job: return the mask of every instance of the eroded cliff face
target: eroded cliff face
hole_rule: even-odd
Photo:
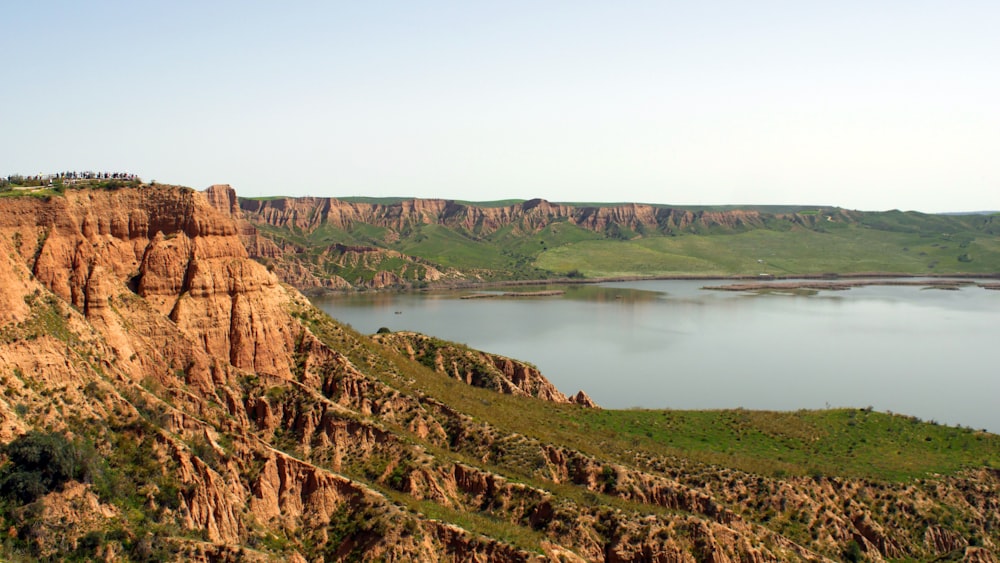
[[[18,212],[0,218],[0,229],[15,232],[37,244],[22,246],[22,256],[29,259],[34,277],[44,286],[90,318],[106,317],[106,300],[126,286],[134,288],[134,294],[168,318],[212,358],[225,358],[236,368],[287,375],[295,335],[285,331],[292,321],[282,308],[284,290],[264,268],[248,259],[234,222],[211,206],[205,197],[184,187],[138,190],[97,191],[93,190],[68,191],[65,197],[42,201],[16,200]],[[34,213],[24,210],[24,204],[34,204]]]
[[[428,261],[396,251],[369,245],[334,243],[316,249],[301,243],[286,242],[280,245],[258,231],[252,222],[260,220],[255,212],[244,213],[233,189],[227,185],[214,185],[206,191],[216,208],[223,210],[236,221],[249,256],[264,264],[284,282],[307,292],[404,287],[426,284],[447,279],[461,279],[466,276],[457,271],[440,267]],[[285,228],[295,228],[308,233],[324,225],[336,228],[343,224],[353,224],[366,216],[356,205],[331,205],[331,200],[305,198],[301,200],[281,200],[275,207],[257,208],[251,204],[257,200],[249,200],[248,209],[257,209]],[[429,200],[402,207],[392,222],[399,225],[409,224],[414,220],[429,223],[436,214],[443,212],[443,201]],[[385,236],[389,242],[399,236],[390,231]],[[342,274],[331,273],[332,268]]]
[[[87,447],[100,471],[52,490],[29,505],[4,510],[8,547],[40,558],[67,554],[102,560],[168,559],[206,561],[328,560],[511,561],[837,561],[853,544],[870,560],[947,556],[993,562],[1000,537],[1000,476],[988,469],[911,483],[878,483],[832,478],[774,478],[645,454],[640,447],[608,453],[599,441],[583,440],[576,449],[551,440],[561,429],[539,429],[540,436],[511,430],[510,417],[541,416],[550,408],[584,412],[527,364],[406,333],[366,338],[332,321],[247,255],[247,243],[256,232],[242,221],[231,188],[219,185],[202,194],[185,188],[164,186],[112,191],[69,190],[65,197],[0,199],[0,412],[0,442],[9,443],[31,430],[62,433]],[[431,218],[465,213],[444,201],[400,206],[400,216]],[[543,202],[532,203],[540,215],[563,212]],[[302,209],[295,221],[313,221]]]
[[[613,225],[634,231],[665,232],[702,228],[722,227],[732,229],[760,226],[764,223],[759,212],[746,210],[722,211],[691,211],[640,204],[600,207],[579,207],[553,203],[540,199],[496,207],[484,207],[462,204],[452,201],[429,199],[412,199],[393,204],[355,203],[329,198],[281,198],[268,200],[241,200],[240,206],[247,218],[253,222],[284,228],[295,228],[308,233],[325,224],[347,230],[360,223],[378,226],[398,232],[417,224],[436,224],[458,227],[481,236],[489,235],[512,225],[529,232],[537,231],[553,222],[565,221],[603,234]]]
[[[456,284],[522,277],[530,255],[518,256],[504,250],[509,262],[466,268],[448,267],[391,249],[393,244],[405,239],[419,246],[422,236],[410,237],[424,227],[440,227],[473,246],[496,237],[528,237],[562,224],[575,226],[605,237],[624,238],[716,230],[736,232],[764,226],[764,218],[756,211],[739,210],[715,212],[691,211],[639,204],[627,204],[605,207],[579,207],[553,203],[539,199],[503,206],[483,207],[436,199],[413,199],[392,204],[358,203],[329,198],[306,197],[239,201],[241,218],[246,225],[258,225],[269,234],[245,238],[252,257],[272,267],[283,280],[304,291],[338,290],[351,288],[420,287],[441,282]],[[232,197],[215,197],[219,206],[232,209]],[[266,245],[268,237],[280,242]],[[353,243],[355,236],[366,244]]]

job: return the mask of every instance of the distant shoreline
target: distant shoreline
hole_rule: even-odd
[[[831,291],[846,290],[858,287],[875,286],[911,286],[947,290],[956,290],[962,287],[977,286],[982,288],[995,290],[1000,289],[1000,283],[977,283],[969,279],[945,279],[879,279],[857,280],[827,281],[809,281],[766,283],[741,283],[726,285],[701,287],[706,290],[740,292],[775,292],[805,290],[827,290]]]
[[[620,282],[665,281],[692,281],[749,282],[738,285],[774,287],[774,282],[786,282],[782,288],[793,289],[791,280],[801,280],[799,289],[808,289],[804,284],[852,284],[851,287],[861,287],[867,285],[933,285],[936,280],[1000,280],[1000,273],[978,274],[965,273],[951,274],[916,274],[881,272],[862,272],[858,273],[836,274],[768,275],[764,276],[738,275],[725,276],[697,275],[615,276],[588,278],[559,278],[478,282],[460,281],[437,283],[421,288],[402,288],[398,287],[347,289],[311,288],[300,291],[310,296],[338,295],[356,293],[388,292],[393,293],[464,290],[478,290],[492,288],[543,286],[550,285],[581,285]],[[1000,281],[993,283],[977,284],[985,289],[1000,290]],[[931,282],[919,282],[927,278]],[[826,285],[820,289],[832,289]],[[714,286],[705,289],[719,289]]]
[[[517,298],[526,297],[538,297],[559,296],[565,294],[565,291],[561,290],[548,290],[544,291],[524,292],[483,293],[479,293],[463,296],[460,299],[485,299],[492,298],[513,297]]]

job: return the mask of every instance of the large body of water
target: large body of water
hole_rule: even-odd
[[[872,286],[808,295],[759,295],[703,290],[702,286],[726,283],[684,280],[612,283],[566,287],[562,296],[482,299],[459,299],[473,292],[387,294],[375,293],[318,298],[313,301],[332,316],[367,334],[382,328],[417,331],[533,363],[561,390],[570,395],[581,388],[606,409],[635,407],[693,409],[736,408],[786,410],[867,406],[935,421],[1000,431],[1000,293],[973,286],[951,291],[897,286]]]

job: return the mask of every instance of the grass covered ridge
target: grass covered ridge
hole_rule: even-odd
[[[897,481],[937,474],[952,474],[966,468],[981,467],[1000,468],[1000,437],[983,431],[945,426],[907,416],[875,412],[869,409],[835,409],[816,411],[777,412],[737,409],[710,411],[641,410],[621,411],[584,411],[574,416],[584,431],[599,435],[608,434],[631,441],[639,448],[696,459],[749,472],[777,476],[791,475],[832,476]]]
[[[861,226],[852,225],[825,232],[809,230],[781,231],[759,230],[723,235],[694,235],[648,238],[625,241],[595,240],[551,249],[540,254],[535,265],[548,271],[569,271],[577,269],[590,277],[626,275],[755,275],[763,273],[779,276],[807,274],[880,272],[904,274],[959,273],[996,273],[1000,264],[1000,238],[969,234],[939,234],[881,231]]]

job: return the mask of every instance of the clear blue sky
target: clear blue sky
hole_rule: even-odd
[[[681,204],[780,203],[829,204],[858,209],[915,209],[925,211],[1000,209],[1000,1],[840,0],[627,1],[283,2],[103,2],[36,0],[3,4],[0,37],[0,174],[78,169],[128,170],[154,180],[202,188],[213,183],[231,183],[241,195],[400,195],[478,200],[540,197],[555,201],[638,201]]]

